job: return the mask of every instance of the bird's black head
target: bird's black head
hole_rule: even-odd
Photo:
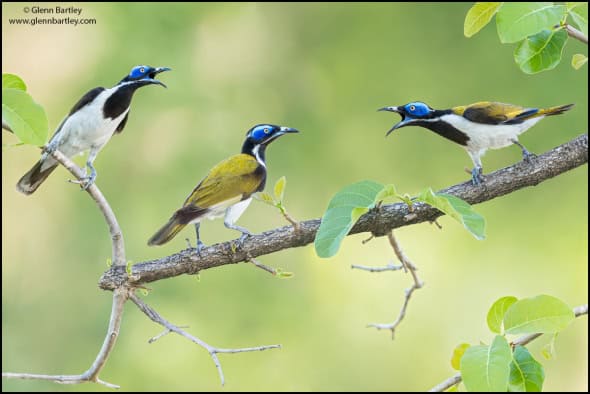
[[[120,81],[120,83],[126,83],[137,84],[140,86],[151,84],[158,84],[166,88],[166,85],[160,81],[155,79],[156,75],[162,72],[172,70],[167,67],[159,67],[155,68],[150,66],[143,65],[134,67],[127,76]]]
[[[288,133],[298,133],[299,131],[293,128],[268,124],[258,124],[250,129],[247,133],[245,142],[242,149],[242,153],[252,154],[251,155],[263,157],[264,151],[268,144],[281,136]]]
[[[395,130],[403,127],[411,125],[425,119],[431,119],[435,117],[435,113],[436,111],[426,104],[422,102],[412,102],[405,105],[396,107],[396,106],[385,107],[378,110],[381,111],[386,111],[399,113],[402,118],[400,122],[396,124],[385,134],[388,135]]]

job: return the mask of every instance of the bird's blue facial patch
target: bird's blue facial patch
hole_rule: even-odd
[[[150,70],[151,68],[148,66],[135,66],[131,71],[129,75],[130,78],[135,79],[139,79],[145,77]]]
[[[257,142],[265,140],[277,130],[276,126],[270,125],[259,125],[252,129],[250,133],[250,137]]]
[[[404,107],[405,111],[411,116],[420,117],[428,115],[431,111],[430,107],[424,103],[420,102],[411,102],[413,103],[406,104]]]

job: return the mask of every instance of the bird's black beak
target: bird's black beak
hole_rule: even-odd
[[[280,127],[280,130],[281,134],[290,133],[299,133],[299,130],[295,129],[296,128],[284,127]]]
[[[402,127],[406,126],[410,121],[411,119],[406,120],[406,118],[403,112],[399,110],[399,108],[395,106],[390,106],[388,107],[384,107],[377,110],[380,111],[385,111],[397,113],[401,115],[402,116],[402,120],[398,123],[393,126],[386,134],[386,136],[387,136],[395,130]]]
[[[148,76],[150,78],[146,79],[151,83],[156,84],[158,84],[166,88],[168,87],[162,82],[156,79],[155,80],[156,75],[162,72],[169,71],[171,70],[171,68],[165,67],[157,67],[159,68],[154,68],[152,72],[150,72]]]

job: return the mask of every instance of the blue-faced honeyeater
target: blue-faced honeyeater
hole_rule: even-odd
[[[464,147],[467,151],[474,165],[472,172],[472,184],[480,184],[483,180],[483,169],[481,159],[487,149],[498,149],[514,144],[520,147],[525,161],[529,161],[533,155],[518,140],[518,136],[526,131],[546,116],[558,115],[572,108],[574,104],[570,104],[547,108],[527,108],[514,105],[495,102],[480,102],[469,105],[440,110],[434,109],[422,102],[412,102],[402,106],[381,107],[380,111],[396,112],[403,118],[387,132],[387,136],[395,130],[407,126],[420,126],[428,129]]]
[[[179,233],[186,225],[191,223],[195,224],[198,252],[202,249],[204,245],[200,238],[199,230],[201,221],[225,216],[224,223],[227,228],[233,229],[241,232],[240,244],[250,234],[248,230],[235,224],[237,220],[249,205],[253,194],[264,189],[267,175],[265,156],[265,151],[268,144],[287,133],[298,133],[297,129],[269,124],[260,124],[253,127],[247,132],[241,153],[230,157],[214,166],[207,175],[194,189],[184,202],[181,208],[176,211],[165,225],[149,239],[148,245],[161,245],[169,241]]]
[[[17,182],[17,190],[27,195],[32,194],[47,178],[57,166],[57,162],[49,153],[58,150],[69,158],[89,150],[86,166],[90,169],[91,173],[81,181],[86,189],[95,181],[97,174],[93,164],[97,155],[110,139],[113,134],[122,132],[128,119],[131,101],[134,94],[138,88],[152,84],[157,84],[166,87],[163,83],[155,78],[157,74],[171,69],[164,67],[136,66],[121,81],[111,88],[97,87],[87,92],[73,107],[69,113],[61,122],[48,144],[38,163]]]

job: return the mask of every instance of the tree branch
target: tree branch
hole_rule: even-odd
[[[383,329],[387,329],[391,331],[392,338],[394,340],[395,330],[405,317],[405,316],[409,302],[414,291],[423,287],[424,283],[419,279],[416,272],[417,268],[405,254],[394,236],[393,231],[388,234],[388,239],[397,257],[405,271],[411,273],[414,282],[411,287],[405,290],[405,297],[404,302],[396,320],[392,323],[382,324],[384,323],[373,323],[368,325],[368,327],[373,327],[379,330]]]
[[[209,353],[218,371],[222,387],[225,382],[225,380],[221,364],[217,356],[220,353],[235,353],[259,351],[275,348],[281,348],[281,345],[271,345],[255,347],[245,348],[229,349],[217,348],[210,345],[169,322],[165,319],[152,308],[145,303],[133,293],[130,293],[129,297],[143,313],[156,323],[161,325],[167,329],[165,331],[157,336],[150,339],[149,343],[153,343],[158,339],[167,334],[173,332],[184,337],[202,347]]]
[[[568,24],[563,25],[565,26],[566,31],[570,37],[574,38],[586,44],[588,44],[588,37],[582,32],[578,30],[572,26]]]
[[[320,219],[299,222],[301,231],[295,232],[293,226],[287,226],[248,237],[242,247],[234,251],[231,245],[237,241],[220,243],[201,250],[200,255],[193,250],[189,249],[155,260],[146,261],[133,265],[129,277],[123,267],[113,267],[104,273],[99,282],[101,289],[112,290],[126,282],[134,286],[184,274],[195,274],[202,270],[229,264],[237,263],[285,249],[304,246],[312,242],[319,227]],[[530,163],[520,162],[486,175],[484,185],[474,186],[468,182],[449,187],[441,191],[459,197],[471,204],[476,204],[514,192],[528,186],[533,186],[586,163],[588,159],[588,135],[584,134],[539,156]],[[405,218],[410,213],[406,203],[383,205],[378,213],[373,210],[362,216],[349,233],[369,232],[377,236],[387,235],[392,229],[427,221],[431,222],[443,214],[439,210],[422,203],[413,204],[412,216]]]
[[[457,372],[457,374],[435,386],[428,391],[431,392],[442,392],[450,388],[455,385],[459,384],[462,380],[461,374]],[[511,342],[512,348],[516,347],[518,345],[524,346],[539,337],[543,335],[542,333],[537,333],[535,334],[531,334],[520,337]],[[588,314],[588,303],[574,308],[573,310],[575,317],[579,317]]]
[[[87,371],[79,375],[47,375],[20,373],[2,373],[2,377],[9,378],[28,379],[47,380],[64,384],[76,384],[88,382],[95,382],[111,388],[119,388],[119,386],[101,380],[97,377],[104,367],[119,334],[122,319],[123,307],[128,297],[128,289],[125,285],[114,290],[111,313],[107,333],[102,346],[93,363]],[[122,233],[115,216],[104,196],[94,183],[86,190],[96,203],[103,214],[111,235],[112,247],[112,264],[125,268],[125,252]],[[85,176],[84,171],[59,151],[55,151],[51,155],[63,166],[67,169],[79,180]]]

